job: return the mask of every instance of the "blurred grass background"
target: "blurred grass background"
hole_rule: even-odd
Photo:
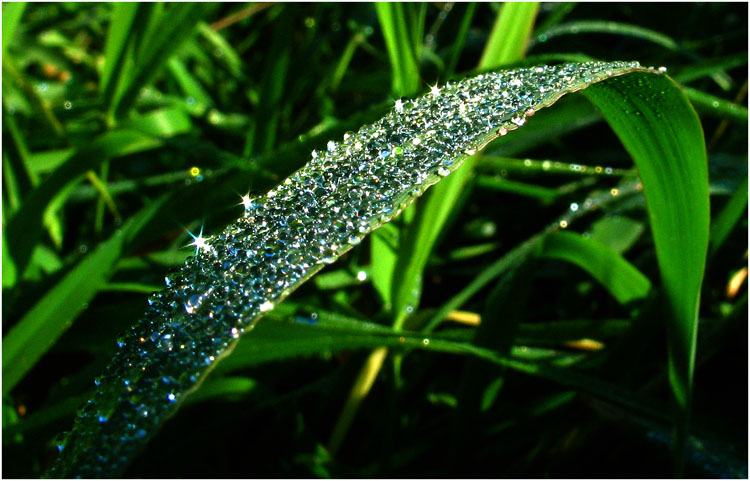
[[[484,69],[591,57],[667,66],[701,116],[709,159],[712,217],[711,243],[701,306],[692,429],[686,475],[747,477],[747,4],[738,4],[346,4],[3,4],[3,476],[39,477],[54,458],[56,434],[68,428],[96,376],[115,351],[115,338],[144,312],[146,294],[163,286],[163,276],[190,255],[188,230],[216,232],[240,214],[240,194],[263,192],[307,161],[310,151],[382,115],[397,97],[424,93],[431,85]],[[239,346],[133,464],[127,476],[166,477],[426,476],[559,477],[671,475],[665,331],[649,283],[635,300],[580,268],[558,241],[520,264],[509,261],[552,222],[570,222],[570,229],[602,242],[658,285],[659,277],[644,201],[633,178],[632,162],[595,108],[582,96],[574,94],[531,119],[530,125],[495,142],[407,211],[298,291]],[[551,369],[542,377],[460,355],[397,348],[375,358],[362,348],[389,345],[357,331],[325,330],[326,318],[393,325],[408,331],[435,333]],[[345,404],[350,389],[373,362],[380,362],[365,398]],[[488,346],[486,337],[487,319],[503,320]],[[498,279],[464,297],[466,287],[482,279]]]

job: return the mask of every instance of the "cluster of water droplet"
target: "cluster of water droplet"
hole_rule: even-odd
[[[117,343],[120,350],[101,378],[97,378],[95,394],[81,410],[72,431],[60,445],[61,455],[50,475],[96,477],[122,472],[135,452],[220,357],[228,352],[241,334],[308,277],[358,243],[371,230],[394,217],[429,186],[456,169],[460,161],[492,139],[524,124],[527,117],[565,93],[581,88],[594,81],[639,68],[633,61],[548,66],[485,74],[439,88],[415,100],[397,101],[394,109],[380,121],[345,135],[342,142],[329,142],[325,151],[312,153],[311,161],[267,194],[255,199],[243,197],[244,215],[215,237],[197,237],[193,244],[198,251],[179,272],[166,277],[166,289],[151,296],[145,316]]]

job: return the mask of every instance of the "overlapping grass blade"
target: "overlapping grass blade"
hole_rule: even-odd
[[[133,59],[133,67],[128,76],[127,82],[113,99],[112,111],[115,118],[122,117],[131,107],[142,88],[156,75],[163,64],[168,60],[171,55],[194,31],[196,26],[211,5],[200,3],[190,3],[182,6],[172,5],[167,12],[159,12],[156,4],[150,15],[147,29],[138,45],[134,45],[135,55]]]
[[[3,339],[3,394],[8,393],[55,342],[70,325],[87,304],[105,285],[114,268],[130,242],[140,230],[159,210],[164,201],[153,203],[137,215],[131,218],[125,226],[108,240],[100,244],[96,251],[85,258],[69,272],[43,297],[26,314],[18,323],[14,325]]]
[[[41,232],[42,225],[41,221],[55,199],[59,202],[61,196],[69,192],[69,188],[77,182],[85,172],[96,167],[105,160],[156,148],[162,145],[163,138],[135,130],[121,129],[105,133],[80,149],[65,163],[57,169],[34,189],[24,201],[20,208],[7,223],[6,231],[8,248],[18,270],[22,272],[29,260],[33,248]],[[153,132],[163,132],[166,136],[184,131],[186,117],[173,111],[166,112],[158,111],[141,117],[142,123],[134,122],[146,130]]]

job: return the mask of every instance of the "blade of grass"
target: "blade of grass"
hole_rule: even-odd
[[[442,305],[428,320],[422,332],[429,333],[436,329],[449,313],[458,309],[478,292],[499,276],[518,263],[523,261],[535,248],[536,244],[543,241],[544,237],[555,230],[563,221],[569,226],[573,220],[592,211],[579,209],[578,210],[562,216],[551,226],[514,247],[500,258],[481,271],[470,283]],[[639,191],[638,184],[631,182],[620,185],[618,196],[604,195],[593,195],[588,198],[581,205],[589,204],[598,208],[602,208],[617,199],[621,200]]]
[[[559,232],[546,237],[543,244],[543,248],[540,255],[545,258],[563,260],[571,263],[586,271],[608,290],[619,303],[625,305],[646,297],[651,288],[651,283],[642,273],[613,249],[602,243],[592,238],[587,238],[572,232]]]
[[[303,282],[357,244],[363,236],[397,215],[427,188],[457,169],[471,151],[482,148],[489,140],[522,123],[515,112],[495,107],[496,82],[517,80],[531,88],[553,80],[558,88],[540,93],[540,99],[523,95],[524,88],[511,89],[522,104],[519,111],[528,116],[566,94],[615,75],[647,70],[651,76],[658,72],[624,62],[559,66],[483,75],[411,102],[422,120],[417,124],[397,110],[339,143],[331,142],[327,151],[260,199],[241,218],[216,237],[195,237],[193,244],[200,250],[179,273],[173,274],[168,287],[155,297],[151,309],[127,335],[95,393],[96,404],[85,407],[71,432],[66,437],[67,448],[63,449],[51,474],[118,473],[161,425],[160,421],[179,408],[178,396],[183,399],[203,380],[213,366],[235,346],[241,328],[246,329],[291,294]],[[477,101],[487,105],[493,117],[478,108],[465,111],[466,133],[445,143],[423,131],[430,126],[442,131],[451,116],[433,107],[448,99],[448,111],[460,110],[462,89],[473,85],[480,89]],[[208,342],[203,349],[168,350],[173,338],[154,335],[155,321],[160,329],[174,329],[186,347],[193,342]],[[149,418],[137,417],[137,407],[120,401],[130,395],[124,381],[144,392],[143,403],[148,403]],[[260,266],[278,265],[272,258],[283,254],[295,276],[287,277]],[[378,182],[361,182],[358,172],[368,165],[384,171]],[[386,152],[376,143],[383,133],[399,132],[400,137]],[[554,362],[562,365],[580,361],[580,356],[558,355]],[[356,209],[356,222],[346,223],[343,209]],[[232,282],[244,285],[251,279],[252,289],[223,289]],[[232,255],[239,249],[256,252],[258,258]],[[139,365],[126,363],[133,355],[145,363],[146,372]],[[179,327],[184,316],[190,316],[190,330]],[[368,151],[357,154],[358,145],[367,146]],[[307,195],[300,194],[302,184],[310,188]],[[117,443],[102,444],[102,439],[117,439]],[[296,249],[287,239],[300,239]],[[123,431],[136,435],[123,441]],[[287,218],[283,212],[291,212],[300,217]],[[169,391],[154,391],[154,383]],[[97,419],[100,415],[109,420],[104,425]],[[490,119],[492,127],[479,127]],[[330,231],[331,222],[342,227]],[[439,145],[446,149],[432,155]],[[415,163],[407,162],[415,151]],[[319,211],[309,207],[314,200]],[[165,385],[161,379],[174,378]],[[218,306],[234,306],[226,311]],[[324,169],[326,177],[318,177]]]
[[[167,65],[171,73],[179,85],[185,96],[192,99],[192,101],[198,103],[202,108],[201,110],[214,106],[214,103],[210,96],[195,77],[189,72],[182,61],[175,56],[168,60]]]
[[[736,225],[746,208],[748,203],[748,178],[745,177],[712,223],[710,234],[710,257],[714,257],[726,240],[729,235]]]
[[[417,52],[414,49],[414,42],[415,32],[410,31],[404,10],[408,4],[381,2],[377,2],[375,6],[376,10],[387,48],[392,69],[392,92],[396,97],[409,96],[414,94],[418,91],[420,78]]]
[[[41,233],[42,220],[51,203],[67,188],[78,181],[85,172],[94,167],[104,159],[121,156],[156,148],[162,145],[161,139],[131,130],[118,130],[104,134],[80,150],[64,164],[35,188],[24,201],[20,208],[6,224],[6,241],[17,268],[21,273],[25,269],[34,246]]]
[[[447,67],[445,71],[445,77],[450,78],[455,72],[459,59],[464,47],[468,33],[477,5],[474,1],[466,4],[466,10],[463,17],[455,40],[451,49],[451,56]]]
[[[696,109],[698,111],[704,114],[723,119],[727,119],[742,126],[747,126],[748,122],[748,110],[743,106],[727,100],[703,92],[689,87],[684,87],[683,89],[689,99]]]
[[[505,2],[501,7],[479,63],[479,69],[491,69],[521,59],[525,54],[539,7],[539,2]]]
[[[670,380],[675,406],[675,474],[680,477],[684,464],[690,413],[698,320],[698,305],[707,252],[709,229],[709,200],[706,152],[701,124],[685,95],[667,76],[645,78],[637,72],[634,76],[619,77],[584,91],[584,95],[598,107],[635,162],[642,180],[668,312],[667,324]]]
[[[590,232],[591,238],[596,240],[608,246],[620,254],[626,252],[640,237],[645,229],[644,224],[621,215],[603,217],[594,222]]]
[[[13,36],[20,20],[26,7],[26,2],[8,2],[2,4],[2,57],[5,57],[7,48],[13,40]]]
[[[254,154],[265,154],[271,151],[276,144],[276,137],[281,115],[280,106],[284,93],[284,89],[291,56],[291,48],[287,39],[292,30],[290,17],[292,13],[286,7],[277,20],[280,26],[274,30],[274,35],[266,63],[264,68],[268,74],[263,76],[261,83],[260,99],[254,121],[247,134],[243,155],[247,157]]]
[[[143,41],[139,46],[131,78],[113,105],[115,118],[121,117],[130,109],[141,89],[157,74],[164,63],[169,59],[172,54],[194,31],[196,26],[211,5],[200,3],[188,3],[184,5],[173,4],[169,10],[155,20],[151,32],[147,31]]]
[[[111,17],[104,52],[104,63],[101,74],[99,87],[106,106],[111,106],[114,102],[116,91],[121,88],[129,73],[127,64],[133,51],[128,52],[129,45],[133,40],[132,35],[136,35],[140,32],[133,32],[134,23],[141,7],[139,3],[122,2],[113,4]]]
[[[536,33],[530,42],[529,49],[538,43],[546,42],[555,37],[563,35],[587,33],[599,33],[619,35],[640,39],[656,44],[670,51],[680,53],[694,60],[698,60],[702,58],[690,50],[682,46],[672,38],[657,31],[635,25],[611,21],[587,20],[580,20],[554,26],[542,32]],[[710,74],[715,82],[725,91],[730,89],[732,85],[732,80],[725,72],[720,71]]]
[[[51,289],[18,323],[14,325],[3,339],[3,395],[7,394],[35,364],[41,357],[70,326],[80,312],[86,308],[87,304],[106,283],[108,278],[114,271],[114,267],[129,243],[146,223],[158,212],[165,199],[153,203],[137,215],[131,218],[125,226],[108,240],[99,245],[96,251],[86,257]]]

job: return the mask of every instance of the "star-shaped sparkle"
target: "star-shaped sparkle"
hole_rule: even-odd
[[[245,210],[250,210],[253,204],[252,200],[249,195],[250,194],[246,194],[242,196],[241,197],[241,205],[243,205]]]
[[[203,250],[211,250],[212,248],[208,242],[209,237],[203,237],[203,226],[201,226],[201,230],[197,236],[188,231],[188,234],[193,238],[193,242],[191,242],[187,247],[194,246],[196,250],[196,254]]]

